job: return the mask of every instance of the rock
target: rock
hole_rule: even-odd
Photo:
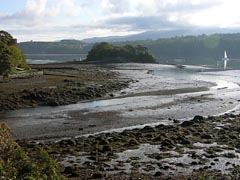
[[[197,115],[193,118],[193,120],[192,121],[196,123],[203,122],[204,118],[203,116]]]
[[[91,177],[93,179],[99,179],[104,177],[104,175],[102,173],[98,172],[94,173],[93,173]]]
[[[68,140],[64,140],[60,141],[60,145],[66,145],[75,146],[76,145],[76,141],[72,139],[66,139]]]
[[[97,126],[93,124],[92,125],[88,125],[88,127],[92,128]]]
[[[55,101],[49,101],[47,104],[47,105],[52,106],[59,106],[59,103]]]
[[[230,162],[226,162],[225,165],[225,166],[229,166],[231,163]]]
[[[128,145],[130,146],[139,145],[139,142],[135,139],[130,139],[127,144]]]
[[[159,171],[155,173],[154,176],[162,176],[163,174],[163,173]]]
[[[204,139],[212,139],[214,138],[210,135],[208,134],[205,134],[201,135],[201,138]]]
[[[109,144],[109,141],[105,140],[106,139],[103,139],[99,140],[99,145],[105,145]]]
[[[186,139],[183,138],[180,142],[180,144],[184,145],[188,145],[192,144],[190,140]]]
[[[159,125],[157,125],[156,128],[159,129],[164,129],[165,127],[165,125],[161,124]]]
[[[79,176],[76,172],[76,168],[71,166],[67,166],[67,168],[66,166],[63,173],[68,175],[68,177],[78,177]]]
[[[157,142],[161,141],[165,139],[162,135],[160,135],[152,139],[153,142]]]
[[[101,151],[103,152],[107,152],[112,151],[112,147],[109,145],[103,145]]]
[[[238,156],[236,154],[232,153],[227,153],[223,155],[224,157],[229,158],[237,158]]]
[[[172,148],[174,144],[171,140],[167,139],[165,139],[165,140],[161,142],[161,145],[164,147],[165,146],[169,148]]]
[[[142,130],[141,128],[141,132],[147,133],[148,132],[155,132],[155,129],[153,127],[149,126],[145,126]]]
[[[166,165],[162,167],[163,170],[167,170],[170,169],[170,166]]]
[[[181,126],[184,127],[190,126],[194,124],[194,122],[192,121],[186,121],[182,122]]]
[[[26,147],[28,148],[32,148],[36,147],[36,143],[32,142],[28,142],[30,143],[26,143]]]
[[[197,165],[198,163],[199,162],[193,161],[192,160],[191,165]]]
[[[177,124],[178,123],[180,123],[180,121],[175,119],[172,121]]]

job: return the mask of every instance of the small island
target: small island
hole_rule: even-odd
[[[132,45],[119,46],[115,46],[111,44],[106,42],[101,42],[103,43],[98,43],[94,45],[92,49],[89,52],[87,58],[84,62],[95,63],[127,63],[131,62],[140,63],[156,63],[156,60],[153,55],[149,52],[147,48],[141,45],[132,46]]]

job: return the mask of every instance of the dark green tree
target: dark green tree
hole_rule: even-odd
[[[0,74],[3,75],[7,75],[10,73],[16,73],[19,68],[27,70],[29,67],[27,65],[25,57],[22,52],[17,46],[17,40],[12,37],[9,33],[4,31],[0,31]]]
[[[8,74],[10,73],[12,69],[12,65],[10,61],[10,56],[11,52],[7,45],[3,43],[0,40],[0,74]]]
[[[11,34],[7,33],[9,32],[4,31],[0,31],[0,41],[1,41],[9,46],[16,45],[17,44],[17,40],[12,37]]]

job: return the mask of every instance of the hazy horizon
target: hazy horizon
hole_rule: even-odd
[[[75,39],[79,40],[94,37],[121,36],[135,34],[150,31],[176,31],[196,29],[203,29],[206,33],[209,29],[219,31],[219,29],[224,29],[224,32],[233,31],[240,32],[240,13],[238,9],[240,2],[235,0],[214,0],[210,1],[206,0],[152,0],[145,1],[141,0],[134,0],[130,1],[124,0],[59,0],[21,0],[15,1],[9,0],[1,3],[0,12],[0,17],[1,29],[9,32],[20,41],[51,41],[63,39]]]

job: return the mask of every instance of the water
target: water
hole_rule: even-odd
[[[40,64],[57,63],[61,63],[71,61],[83,61],[81,60],[86,59],[87,54],[26,54],[27,59],[27,63],[30,64]]]
[[[8,123],[15,133],[15,137],[30,138],[48,137],[49,138],[57,136],[63,137],[76,136],[111,130],[122,130],[126,128],[142,127],[146,124],[153,125],[162,123],[167,124],[174,123],[168,118],[182,120],[189,119],[197,115],[207,116],[220,114],[228,111],[230,113],[239,111],[239,98],[240,70],[230,71],[222,71],[212,72],[207,69],[202,69],[202,67],[196,67],[188,66],[183,69],[179,69],[174,66],[149,65],[143,65],[138,68],[125,65],[126,67],[121,67],[118,71],[122,73],[124,77],[132,78],[140,81],[130,85],[130,87],[115,94],[126,96],[111,99],[101,100],[56,107],[43,107],[24,109],[1,114],[0,121]],[[197,89],[204,87],[209,87],[209,91],[191,92],[192,89]],[[167,94],[168,90],[172,90],[173,94]],[[138,93],[137,97],[133,93]],[[166,94],[161,95],[162,91]],[[190,91],[185,92],[186,89]],[[148,93],[150,91],[155,93]]]
[[[218,70],[214,71],[211,69],[204,68],[196,66],[185,66],[185,68],[184,69],[174,68],[176,67],[168,68],[163,68],[159,70],[156,70],[152,71],[153,74],[159,76],[166,78],[171,78],[177,81],[181,80],[196,81],[204,81],[211,82],[216,84],[217,85],[211,88],[213,89],[218,89],[222,88],[233,89],[238,89],[240,81],[239,80],[239,74],[238,76],[239,70],[224,71],[220,71]]]

